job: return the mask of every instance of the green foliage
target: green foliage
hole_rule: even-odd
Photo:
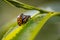
[[[27,10],[37,10],[41,12],[42,13],[48,13],[48,11],[43,10],[39,8],[37,8],[33,6],[28,5],[24,3],[17,1],[9,0],[5,0],[6,3],[7,1],[10,5],[14,6],[13,5],[18,8],[23,8]]]
[[[2,38],[2,40],[34,40],[39,31],[41,30],[41,29],[44,25],[49,19],[54,16],[57,16],[60,15],[60,13],[55,13],[55,12],[47,12],[47,11],[40,10],[39,8],[36,8],[29,5],[23,4],[23,3],[20,3],[16,1],[4,0],[10,4],[10,3],[13,4],[13,5],[18,8],[22,7],[21,8],[23,8],[28,10],[38,10],[38,11],[41,11],[33,16],[31,17],[31,19],[28,20],[28,22],[26,24],[23,24],[24,25],[18,26],[17,22],[16,21],[13,22],[13,21],[12,22],[9,22],[9,24],[7,23],[7,26],[5,25],[3,27],[5,27],[4,29],[0,29],[3,30],[3,31],[0,32],[2,33],[1,38]],[[3,34],[2,32],[4,32]],[[60,16],[59,16],[60,17]],[[16,19],[15,20],[16,20]],[[5,28],[6,28],[6,29]]]

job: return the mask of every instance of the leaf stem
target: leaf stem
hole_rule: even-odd
[[[12,5],[13,5],[18,8],[22,8],[28,10],[37,10],[41,12],[42,13],[48,13],[50,11],[46,11],[36,7],[23,3],[18,1],[8,0],[3,0],[6,2]]]

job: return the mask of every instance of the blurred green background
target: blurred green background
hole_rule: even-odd
[[[23,9],[14,7],[10,5],[2,0],[0,0],[0,26],[1,26],[7,22],[11,21],[12,20],[17,17],[20,13],[24,13],[22,12],[26,10]]]
[[[59,16],[55,16],[53,17],[49,20],[47,22],[42,29],[40,33],[39,31],[39,33],[35,39],[33,40],[60,40],[60,17]],[[25,12],[26,10],[21,8],[17,8],[10,5],[2,0],[0,0],[0,27],[3,27],[1,26],[8,22],[14,19],[15,18],[21,13]],[[38,7],[45,10],[50,11],[55,11],[60,12],[60,0],[17,0],[19,1],[27,4],[32,5],[36,7]]]

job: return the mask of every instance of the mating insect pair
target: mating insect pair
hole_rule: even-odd
[[[26,15],[22,14],[18,16],[17,21],[18,25],[20,26],[28,21],[29,18],[31,18],[30,15]]]

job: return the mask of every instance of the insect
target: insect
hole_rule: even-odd
[[[30,15],[26,15],[22,14],[18,16],[17,21],[18,25],[21,26],[21,25],[26,23],[27,22],[30,17],[31,19]]]

